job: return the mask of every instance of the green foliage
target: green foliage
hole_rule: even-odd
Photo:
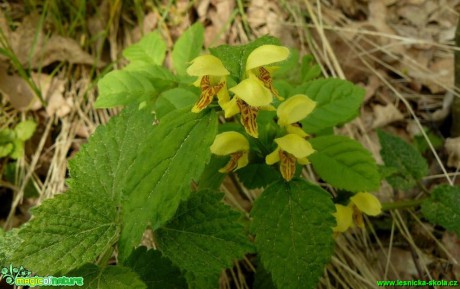
[[[435,188],[428,199],[424,200],[422,204],[422,213],[431,223],[443,226],[445,228],[450,231],[455,233],[460,238],[460,187],[456,186],[441,185]]]
[[[146,289],[148,288],[145,283],[140,280],[139,276],[128,268],[119,265],[102,267],[92,264],[87,264],[78,269],[72,271],[66,276],[83,277],[84,279],[84,286],[74,286],[70,288],[95,289],[124,289],[128,288],[137,289]],[[68,288],[68,286],[58,287],[62,289]]]
[[[306,82],[314,79],[322,75],[321,67],[317,64],[316,63],[313,56],[311,55],[306,55],[302,58],[301,71],[301,82]]]
[[[222,194],[209,191],[201,191],[192,194],[189,200],[181,204],[176,215],[172,218],[168,224],[157,232],[157,240],[159,249],[178,266],[182,269],[190,272],[197,277],[218,274],[224,268],[232,267],[232,261],[243,257],[245,253],[252,251],[252,246],[249,242],[242,225],[239,221],[241,214],[231,209],[221,202]]]
[[[263,36],[248,44],[244,45],[236,46],[222,45],[215,48],[209,48],[211,54],[219,58],[227,69],[230,71],[230,76],[234,79],[238,81],[244,78],[245,72],[246,61],[249,55],[253,50],[262,45],[269,44],[279,45],[280,41],[276,38],[269,36]]]
[[[149,250],[145,247],[140,247],[135,250],[125,262],[124,265],[139,275],[142,281],[146,284],[148,289],[154,289],[158,288],[165,289],[187,289],[187,284],[179,269],[171,263],[171,261],[164,257],[162,257],[160,252],[155,250]]]
[[[214,113],[195,114],[190,112],[190,108],[173,111],[162,118],[152,134],[142,142],[143,146],[136,151],[139,156],[133,161],[129,170],[125,170],[126,184],[123,188],[126,200],[123,212],[124,229],[121,235],[119,252],[122,259],[128,256],[130,251],[138,244],[148,222],[154,230],[165,224],[174,214],[180,202],[188,198],[190,191],[190,184],[192,180],[198,180],[210,158],[210,152],[209,148],[217,132],[217,121]]]
[[[256,234],[255,244],[263,265],[272,275],[273,280],[278,288],[303,289],[314,288],[323,272],[323,266],[328,262],[333,251],[333,241],[332,228],[336,224],[332,213],[336,210],[328,193],[324,191],[319,187],[302,180],[296,180],[289,183],[279,182],[273,184],[267,188],[255,203],[251,213],[253,217],[252,231]]]
[[[176,71],[178,75],[186,75],[186,69],[188,66],[190,61],[199,55],[201,52],[204,41],[204,29],[203,25],[199,22],[197,22],[184,32],[179,38],[175,44],[172,53],[172,58],[173,66]]]
[[[37,124],[32,120],[28,120],[21,122],[13,129],[5,128],[0,130],[0,158],[8,156],[14,159],[18,159],[21,158],[24,152],[24,143],[33,136],[36,129]]]
[[[19,246],[21,244],[22,240],[18,235],[19,229],[12,229],[5,233],[0,227],[0,267],[4,267],[8,266],[11,262],[10,258],[14,252]]]
[[[135,44],[130,46],[123,51],[123,56],[127,58],[130,62],[130,66],[149,65],[149,64],[162,65],[165,58],[166,50],[167,47],[165,42],[158,31],[147,34],[139,42]]]
[[[315,133],[327,128],[341,124],[349,120],[356,115],[365,95],[364,89],[347,81],[339,79],[330,79],[319,79],[308,82],[296,88],[293,94],[301,93],[306,95],[317,102],[317,106],[313,112],[301,122],[306,133]]]
[[[386,179],[394,188],[406,190],[411,188],[416,185],[417,181],[426,175],[428,171],[428,166],[426,161],[414,147],[408,144],[401,139],[379,130],[378,134],[381,145],[381,155],[385,165],[390,168],[395,168],[397,172],[387,177]]]
[[[165,115],[170,112],[174,110],[181,109],[185,107],[189,107],[190,106],[197,101],[196,95],[188,90],[181,88],[175,88],[170,90],[164,91],[158,98],[155,104],[155,111],[158,118],[161,119]]]
[[[414,136],[414,145],[418,151],[422,154],[429,150],[429,146],[428,143],[425,138],[422,134],[420,134]],[[432,132],[428,129],[424,129],[427,135],[429,140],[435,149],[438,149],[442,147],[443,143],[443,139],[439,136]]]
[[[246,188],[251,189],[262,188],[267,186],[271,183],[276,182],[274,181],[280,180],[280,175],[272,166],[268,166],[265,164],[257,163],[253,163],[237,171],[238,179],[244,184]]]
[[[277,289],[273,283],[271,274],[264,268],[263,267],[261,263],[259,262],[255,276],[255,278],[253,286],[254,289]]]
[[[212,156],[210,161],[203,172],[198,183],[199,187],[197,188],[200,190],[208,189],[211,190],[218,191],[221,184],[225,178],[225,174],[220,173],[218,170],[226,165],[228,159],[216,156]]]
[[[358,142],[343,136],[336,136],[332,135],[319,137],[312,139],[311,143],[313,147],[317,152],[309,157],[314,169],[322,179],[337,188],[355,192],[373,191],[378,189],[380,182],[380,175],[375,161],[370,153]]]

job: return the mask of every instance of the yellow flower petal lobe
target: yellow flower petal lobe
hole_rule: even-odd
[[[224,132],[217,135],[213,143],[210,148],[212,153],[220,156],[229,155],[236,152],[245,151],[249,151],[249,143],[247,139],[241,134],[237,132],[231,131],[227,131],[229,132]]]
[[[279,147],[273,151],[273,152],[267,155],[265,161],[266,159],[266,164],[271,165],[276,163],[280,161],[279,152]]]
[[[310,155],[316,151],[313,148],[310,143],[298,135],[296,134],[288,134],[280,138],[275,139],[275,141],[279,146],[283,150],[295,156],[297,159],[304,158]]]
[[[352,208],[338,204],[335,205],[336,208],[336,212],[332,214],[335,216],[336,220],[337,226],[333,228],[334,233],[335,232],[344,232],[353,225],[353,212]]]
[[[240,114],[240,120],[243,126],[248,134],[255,138],[258,138],[258,129],[257,120],[256,122],[257,116],[258,108],[249,105],[244,101],[240,99],[237,99],[237,104],[239,108]]]
[[[269,105],[272,101],[272,97],[270,91],[266,88],[256,79],[252,76],[242,81],[237,85],[229,89],[231,91],[237,95],[241,99],[251,106],[256,107]]]
[[[288,58],[290,52],[288,48],[282,46],[272,45],[262,45],[252,51],[249,55],[246,62],[246,71],[250,70],[254,68],[274,63],[282,61]]]
[[[278,124],[281,126],[286,126],[298,122],[306,117],[313,111],[316,106],[316,102],[312,100],[307,96],[302,94],[298,94],[289,98],[285,101],[280,104],[277,110],[278,120]]]
[[[279,151],[280,165],[280,171],[282,176],[286,181],[290,181],[293,177],[295,173],[296,169],[296,157],[293,155],[280,149]]]
[[[350,198],[350,201],[361,211],[367,215],[372,216],[376,216],[380,214],[381,212],[382,207],[380,201],[373,195],[369,193],[365,192],[359,192]]]
[[[192,76],[201,76],[205,75],[222,76],[229,75],[229,72],[224,66],[220,59],[212,55],[203,55],[197,57],[191,61],[191,65],[187,68],[186,72]]]

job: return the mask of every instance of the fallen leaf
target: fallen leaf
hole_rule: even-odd
[[[450,167],[456,168],[460,168],[460,137],[455,137],[457,138],[447,138],[445,142],[445,148],[448,155],[448,159],[447,164]]]
[[[404,116],[392,103],[388,103],[386,106],[378,105],[377,105],[373,107],[374,119],[372,126],[373,129],[377,128],[382,127],[393,122],[403,120]]]

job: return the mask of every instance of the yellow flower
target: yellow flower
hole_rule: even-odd
[[[248,159],[249,143],[247,139],[241,134],[237,132],[229,131],[217,135],[213,143],[210,148],[212,153],[221,156],[231,155],[230,160],[225,167],[222,168],[218,171],[222,173],[227,173],[242,168],[248,164]]]
[[[282,61],[288,58],[290,52],[288,48],[282,46],[272,45],[262,45],[252,51],[249,55],[246,62],[246,71],[248,75],[254,75],[263,83],[265,87],[269,89],[278,99],[282,100],[277,91],[273,86],[272,81],[271,72],[276,68],[272,67],[265,67],[268,65],[278,62]]]
[[[198,113],[209,105],[216,94],[218,97],[219,104],[223,104],[229,101],[229,97],[226,85],[226,76],[230,74],[221,61],[216,57],[212,55],[203,55],[197,57],[191,61],[191,65],[187,69],[187,73],[192,76],[198,76],[198,78],[194,85],[201,88],[201,93],[200,98],[192,109],[192,112]]]
[[[270,165],[280,161],[280,170],[281,174],[286,181],[288,181],[292,179],[295,173],[296,167],[296,161],[300,164],[308,164],[309,162],[307,158],[310,155],[315,152],[310,143],[300,136],[296,134],[288,134],[280,138],[274,139],[278,146],[273,152],[266,156],[266,163]]]
[[[380,201],[373,195],[369,193],[365,192],[360,192],[351,197],[348,206],[344,206],[336,203],[336,213],[333,214],[336,218],[337,226],[332,229],[336,232],[345,232],[349,228],[353,226],[353,223],[357,225],[358,227],[363,228],[364,224],[362,213],[371,216],[376,216],[380,214],[382,207]]]
[[[285,101],[280,104],[277,110],[278,122],[279,125],[286,128],[289,133],[297,134],[305,138],[307,135],[297,123],[309,115],[313,111],[316,106],[316,102],[312,100],[307,96],[302,94],[298,94],[291,97]]]
[[[230,117],[240,112],[241,114],[240,120],[248,134],[256,138],[258,137],[258,131],[256,119],[258,110],[267,108],[273,100],[269,90],[257,81],[256,77],[250,74],[249,78],[242,81],[237,85],[228,89],[236,95],[228,102],[222,105],[226,118]]]

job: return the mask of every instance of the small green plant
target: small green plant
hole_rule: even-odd
[[[7,157],[17,159],[23,156],[24,150],[24,143],[33,136],[36,128],[36,123],[30,119],[25,121],[21,122],[14,127],[14,129],[5,128],[0,130],[0,158]]]
[[[210,54],[200,55],[203,42],[203,26],[195,23],[176,43],[172,52],[173,72],[164,67],[166,45],[159,33],[152,33],[123,52],[130,63],[125,69],[108,73],[99,83],[98,107],[126,106],[123,111],[98,129],[70,162],[69,190],[34,209],[32,220],[13,235],[6,234],[2,242],[16,246],[0,246],[1,264],[20,265],[40,275],[59,274],[84,277],[84,282],[93,288],[217,288],[221,272],[249,254],[259,259],[256,275],[270,276],[276,288],[314,288],[333,252],[334,232],[342,232],[354,225],[363,226],[362,213],[373,216],[380,214],[381,204],[369,192],[378,190],[380,183],[379,170],[370,153],[358,142],[344,136],[333,135],[333,127],[346,123],[357,116],[365,91],[345,80],[321,78],[320,68],[307,55],[300,61],[298,52],[282,46],[276,38],[265,36],[245,45],[235,46],[224,45],[209,49]],[[235,174],[247,189],[263,189],[246,217],[222,202],[223,194],[218,191],[225,174]],[[146,229],[153,231],[155,250],[139,247]],[[305,165],[311,165],[317,176],[306,175]],[[328,184],[329,191],[318,185],[318,181]]]

